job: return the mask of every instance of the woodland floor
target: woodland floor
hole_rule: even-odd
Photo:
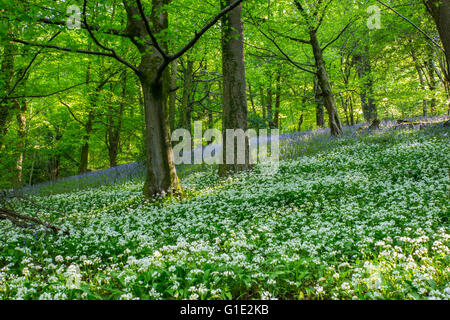
[[[436,123],[420,129],[412,128],[383,130],[372,133],[357,131],[340,139],[300,136],[287,139],[278,171],[270,175],[260,165],[251,172],[239,174],[227,179],[219,179],[213,169],[187,175],[182,181],[187,194],[182,198],[170,198],[154,203],[145,203],[141,197],[142,181],[132,181],[58,194],[33,196],[31,200],[43,207],[39,209],[32,203],[15,200],[8,204],[18,212],[34,216],[70,230],[70,235],[46,233],[44,229],[25,230],[12,226],[8,221],[0,221],[0,299],[324,299],[450,299],[450,286],[448,205],[449,201],[450,139],[448,128]]]

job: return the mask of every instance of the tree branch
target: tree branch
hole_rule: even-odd
[[[54,231],[54,232],[63,231],[66,235],[70,235],[69,230],[62,230],[61,228],[42,221],[37,218],[23,215],[19,214],[14,211],[4,208],[0,208],[0,219],[8,220],[17,226],[24,228],[31,228],[33,227],[32,223],[44,226]]]
[[[9,96],[13,93],[15,89],[25,77],[26,74],[33,64],[40,53],[42,53],[42,50],[39,50],[33,57],[32,59],[25,69],[20,77],[15,83],[12,88],[7,94],[5,97],[4,96],[0,102],[0,106],[5,100],[9,99]],[[52,36],[48,42],[50,42],[58,36],[61,32],[62,31],[58,31],[55,35]]]
[[[84,82],[73,85],[68,87],[51,93],[38,95],[34,95],[18,96],[8,97],[5,99],[10,99],[29,98],[43,98],[58,94],[63,92],[68,91],[79,86],[85,85],[88,84],[85,80]],[[104,81],[90,81],[90,83],[101,83]],[[110,82],[117,82],[115,81],[107,81]]]
[[[327,48],[328,47],[338,40],[342,35],[350,26],[356,20],[352,20],[346,25],[336,37],[322,48],[322,52],[326,50]]]
[[[105,46],[100,43],[96,38],[90,28],[87,22],[86,11],[87,4],[87,0],[84,0],[83,7],[83,17],[86,28],[90,36],[97,45],[98,46],[104,50],[111,52],[111,57],[115,58],[115,59],[128,67],[133,70],[133,71],[138,72],[138,68],[133,65],[119,56],[117,54],[114,49]]]
[[[65,103],[63,101],[61,98],[61,97],[58,96],[58,99],[62,105],[64,105],[68,110],[71,115],[75,121],[79,123],[84,127],[86,126],[86,124],[77,118],[75,115],[72,111],[70,107]]]
[[[290,58],[281,48],[276,42],[276,41],[269,36],[263,31],[262,31],[260,27],[254,20],[252,16],[251,18],[255,24],[255,25],[260,33],[275,45],[275,46],[286,59],[289,62],[296,67],[301,70],[310,73],[315,74],[317,73],[313,71],[305,68],[301,66]]]
[[[406,21],[410,24],[420,32],[426,37],[438,48],[445,53],[445,50],[433,39],[425,32],[421,29],[415,24],[410,20],[401,14],[393,8],[379,0],[376,1],[378,2],[392,11],[400,17]]]
[[[32,42],[14,38],[12,41],[26,45],[35,46],[37,47],[53,49],[66,52],[75,53],[87,54],[90,55],[105,56],[114,58],[134,71],[134,72],[139,73],[140,71],[133,65],[124,60],[116,59],[119,57],[114,56],[112,53],[96,51],[87,50],[79,49],[73,49],[54,45],[50,45]]]
[[[150,37],[153,45],[163,58],[165,60],[168,58],[167,55],[162,48],[161,48],[152,32],[147,18],[143,9],[142,4],[140,0],[136,0],[136,1],[140,15],[143,20],[146,31]]]
[[[88,25],[84,22],[81,22],[81,26],[79,26],[83,29],[89,29],[94,31],[101,32],[106,34],[129,38],[132,36],[126,32],[123,30],[111,29],[107,29],[103,31],[101,27],[100,26],[92,25]],[[67,21],[52,21],[51,19],[45,18],[41,18],[36,21],[46,24],[61,26],[65,26],[67,25]]]
[[[164,62],[161,66],[158,71],[158,76],[160,76],[166,67],[173,61],[180,57],[196,44],[199,39],[213,26],[225,15],[232,10],[242,3],[245,0],[237,0],[231,4],[223,9],[208,23],[197,33],[195,35],[184,47],[174,54],[167,57]]]

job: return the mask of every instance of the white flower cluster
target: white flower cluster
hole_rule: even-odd
[[[325,149],[297,159],[281,161],[276,175],[258,174],[258,169],[221,180],[212,171],[193,175],[183,181],[188,196],[160,203],[143,203],[141,196],[142,183],[130,183],[46,197],[35,197],[33,201],[69,214],[53,217],[55,222],[71,230],[71,236],[48,235],[42,240],[0,221],[0,299],[224,299],[237,298],[260,299],[306,298],[351,299],[450,299],[448,256],[449,252],[448,203],[450,152],[449,136],[417,132],[388,132],[353,140],[329,140]],[[22,211],[32,210],[23,206]]]

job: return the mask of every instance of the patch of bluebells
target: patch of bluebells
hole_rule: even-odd
[[[104,170],[94,171],[78,175],[62,178],[55,181],[51,181],[29,186],[25,186],[19,190],[14,190],[13,193],[33,195],[39,195],[62,193],[108,185],[112,185],[127,182],[139,182],[144,180],[146,170],[144,162],[133,162]],[[279,137],[281,150],[280,155],[280,159],[284,160],[289,159],[293,159],[306,154],[327,150],[335,144],[335,138],[330,136],[330,130],[326,128],[321,129],[281,134]],[[358,139],[362,136],[373,133],[368,131],[361,132],[361,128],[368,125],[365,122],[351,126],[343,126],[344,136],[344,140]],[[206,165],[182,164],[177,166],[177,172],[181,179],[195,172],[206,171],[212,169]],[[398,125],[396,121],[392,120],[386,120],[381,122],[379,129],[375,132],[382,132],[403,129],[409,129],[411,126],[407,124]],[[450,117],[445,116],[438,116],[434,117],[420,117],[408,119],[408,121],[414,122],[441,123]],[[439,131],[440,125],[434,125],[435,131]],[[420,125],[415,125],[412,129],[419,129]],[[270,151],[270,141],[271,137],[269,135],[268,140]],[[433,130],[428,130],[428,134],[432,134]],[[192,159],[195,151],[191,151]]]

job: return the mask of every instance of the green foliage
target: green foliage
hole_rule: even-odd
[[[28,97],[18,102],[27,105],[25,138],[16,134],[19,129],[15,120],[18,110],[11,112],[7,121],[8,130],[4,145],[0,150],[1,188],[12,188],[18,170],[16,158],[23,154],[22,184],[37,183],[75,174],[79,170],[82,146],[87,142],[89,146],[88,170],[96,170],[109,168],[107,136],[110,128],[119,124],[117,118],[122,118],[117,165],[144,158],[142,94],[136,77],[115,60],[108,57],[79,54],[16,44],[12,84],[18,80],[34,56],[40,52],[22,82],[11,96]],[[443,114],[448,112],[448,93],[443,85],[442,53],[434,48],[409,24],[385,8],[381,9],[381,29],[368,30],[367,22],[371,15],[366,10],[374,1],[332,1],[329,6],[300,1],[310,14],[317,10],[316,25],[322,17],[318,36],[323,47],[332,42],[327,48],[324,55],[342,121],[348,124],[363,121],[360,97],[361,85],[369,75],[373,82],[372,98],[377,106],[379,118],[401,118],[422,115],[424,100],[428,103],[428,114]],[[290,0],[261,2],[252,0],[243,2],[243,17],[245,24],[245,49],[249,126],[255,128],[267,128],[271,122],[268,106],[272,100],[272,116],[279,113],[279,127],[283,133],[297,131],[301,113],[303,117],[302,131],[316,128],[316,120],[313,75],[299,70],[290,63],[280,49],[299,65],[314,71],[314,62],[310,46],[289,38],[308,39],[307,22]],[[69,48],[103,52],[84,29],[69,29],[63,24],[42,23],[39,19],[65,22],[68,18],[67,7],[75,4],[82,10],[83,1],[56,2],[49,0],[18,2],[3,0],[0,13],[0,52],[4,58],[8,53],[8,41],[12,38]],[[192,117],[191,121],[202,120],[207,126],[220,129],[222,104],[220,23],[207,32],[188,53],[190,60],[194,61],[193,90],[188,94]],[[169,14],[169,28],[162,33],[156,35],[156,39],[168,41],[170,53],[176,52],[220,10],[220,2],[206,4],[189,0],[171,1],[161,9]],[[88,23],[93,26],[96,39],[102,44],[115,50],[118,55],[135,64],[139,64],[139,54],[128,38],[111,34],[109,30],[125,30],[126,14],[119,2],[107,0],[97,4],[93,1],[87,1]],[[425,7],[421,4],[401,7],[401,12],[429,34],[436,37],[437,33],[433,22],[425,13]],[[186,111],[180,109],[184,78],[185,56],[178,60],[175,123],[178,128]],[[359,79],[354,56],[364,52],[366,47],[371,73]],[[5,98],[7,73],[0,72],[0,96]],[[92,130],[87,134],[85,126],[93,112]],[[144,2],[144,8],[148,14],[152,8],[150,2]],[[128,73],[125,88],[121,81],[124,71]],[[416,63],[425,81],[420,83]],[[431,76],[426,64],[431,61],[433,68]],[[123,114],[119,113],[121,103],[125,105]],[[106,80],[110,81],[99,89],[99,84]]]

